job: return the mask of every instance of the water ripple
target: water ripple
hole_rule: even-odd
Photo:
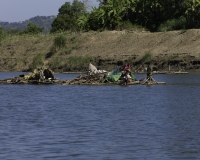
[[[50,85],[45,86],[41,85],[1,85],[0,124],[0,159],[8,160],[47,159],[61,160],[70,159],[135,159],[200,159],[200,141],[199,137],[200,113],[199,88],[200,76],[196,75],[155,75],[155,79],[162,81],[166,81],[167,85],[147,86],[130,86],[126,87],[118,86],[72,86]],[[67,79],[67,75],[58,75]]]

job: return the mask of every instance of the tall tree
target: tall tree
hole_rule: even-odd
[[[105,10],[101,9],[103,8],[98,8],[94,7],[93,10],[90,15],[88,19],[88,23],[90,27],[90,29],[95,30],[103,30],[105,27],[105,17],[104,19],[105,15]]]
[[[69,1],[67,6],[62,6],[59,11],[59,15],[53,24],[53,29],[60,30],[58,29],[65,30],[75,28],[78,26],[86,30],[92,29],[93,30],[98,30],[109,29],[111,30],[118,29],[124,26],[124,24],[131,24],[124,21],[128,21],[133,24],[137,24],[142,26],[152,31],[157,31],[157,29],[165,25],[172,26],[168,29],[179,29],[183,28],[200,27],[200,19],[199,21],[200,13],[200,0],[138,0],[96,0],[101,3],[98,8],[94,8],[90,13],[84,14],[84,10],[81,11],[82,8],[80,4],[77,0],[74,0],[71,7]]]
[[[185,0],[184,2],[185,12],[185,16],[187,19],[187,27],[190,28],[199,28],[200,26],[200,18],[199,20],[200,14],[200,0]]]
[[[89,17],[88,20],[89,25],[92,30],[101,30],[106,28],[111,30],[121,28],[121,26],[123,23],[123,21],[129,21],[133,19],[133,11],[134,13],[136,8],[137,2],[138,0],[122,0],[124,1],[118,0],[99,0],[100,4],[99,8],[93,8],[92,12],[91,12]]]
[[[76,30],[78,29],[78,25],[77,22],[78,18],[85,14],[86,12],[86,8],[83,2],[76,0],[74,0],[71,5],[70,2],[67,2],[60,7],[58,11],[59,11],[58,15],[55,19],[52,24],[52,27],[51,32],[55,32],[71,30]]]
[[[89,19],[90,15],[91,14],[87,13],[85,14],[80,17],[79,18],[77,21],[77,23],[81,30],[85,30],[86,31],[90,30],[90,27],[88,21],[89,23]]]

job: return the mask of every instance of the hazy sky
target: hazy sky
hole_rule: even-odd
[[[74,0],[0,0],[0,21],[9,22],[15,22],[24,21],[36,16],[46,16],[57,15],[58,13],[58,9],[66,2],[71,2]],[[97,0],[88,0],[90,6],[98,6],[98,3],[95,1]]]

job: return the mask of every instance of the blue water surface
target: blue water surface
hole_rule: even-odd
[[[166,82],[166,85],[159,85],[149,86],[143,85],[121,86],[98,86],[66,85],[0,85],[0,159],[5,160],[41,160],[45,159],[60,160],[94,160],[122,160],[127,159],[148,160],[163,159],[161,160],[189,159],[200,159],[200,98],[200,74],[170,75],[162,74],[152,76],[158,81]],[[74,78],[79,75],[73,74],[55,74],[57,78],[66,80]],[[0,72],[0,79],[17,76],[22,73]],[[142,79],[145,75],[140,74],[135,75],[137,79]]]

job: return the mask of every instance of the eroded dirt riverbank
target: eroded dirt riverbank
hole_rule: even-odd
[[[164,71],[171,71],[175,72],[182,71],[198,71],[200,68],[200,30],[196,29],[191,30],[181,31],[161,32],[151,33],[147,31],[130,30],[128,31],[111,31],[97,32],[75,33],[63,33],[67,40],[65,48],[58,49],[54,54],[52,51],[54,40],[58,35],[21,36],[12,36],[3,41],[0,47],[0,58],[1,56],[0,64],[1,66],[0,71],[30,71],[34,68],[41,67],[51,68],[55,72],[63,73],[64,72],[83,72],[87,71],[89,62],[91,62],[100,69],[108,70],[109,71],[127,62],[131,63],[132,72],[137,73],[144,72],[147,62],[151,62],[155,71],[163,72]]]

